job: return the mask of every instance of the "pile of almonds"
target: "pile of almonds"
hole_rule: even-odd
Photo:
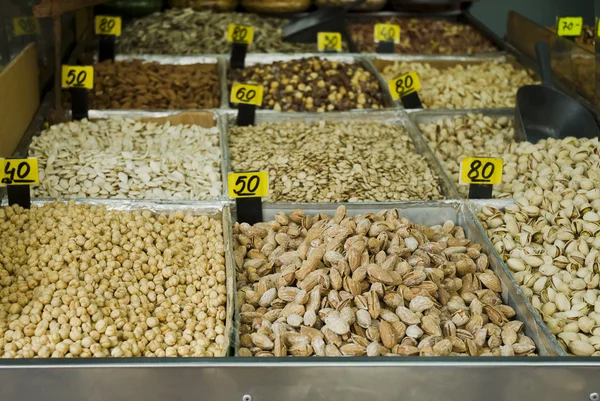
[[[168,109],[199,109],[218,108],[220,104],[220,85],[217,64],[204,64],[172,65],[135,60],[117,62],[107,61],[94,65],[94,87],[90,94],[90,109],[151,109],[155,110]]]
[[[533,341],[523,333],[523,322],[511,319],[516,315],[512,307],[503,304],[501,282],[489,267],[487,255],[481,253],[481,246],[465,238],[463,229],[450,221],[431,227],[411,223],[394,210],[349,217],[344,206],[339,206],[333,218],[323,214],[307,215],[301,210],[295,210],[288,215],[279,212],[272,221],[251,226],[245,223],[234,225],[234,254],[236,265],[241,324],[239,356],[340,356],[417,355],[430,356],[453,355],[491,356],[534,355],[536,347]]]

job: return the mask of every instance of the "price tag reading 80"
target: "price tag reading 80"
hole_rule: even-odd
[[[375,24],[374,39],[375,43],[384,42],[393,42],[396,44],[400,44],[400,26],[393,24]]]
[[[421,86],[417,73],[413,71],[403,75],[389,82],[388,86],[392,95],[395,100],[420,90]]]
[[[39,185],[38,163],[36,158],[27,158],[25,159],[0,159],[0,185],[4,186],[9,185]]]
[[[263,101],[263,86],[258,85],[243,84],[237,83],[233,85],[231,92],[230,101],[232,103],[240,103],[253,105],[257,106],[261,106]]]
[[[122,21],[120,17],[106,16],[96,16],[95,21],[95,33],[99,35],[107,35],[120,36],[122,28]]]
[[[30,16],[27,17],[17,17],[13,19],[14,31],[14,36],[33,35],[40,35],[40,24],[38,19]]]
[[[79,88],[92,89],[94,81],[94,74],[93,67],[89,66],[68,66],[64,65],[62,68],[62,88]]]
[[[261,172],[230,173],[228,173],[228,197],[233,198],[263,197],[268,195],[269,188],[268,183],[268,172]]]
[[[250,26],[230,24],[228,28],[227,37],[228,42],[245,44],[249,45],[253,43],[254,33],[254,27]]]
[[[582,34],[583,26],[583,17],[557,17],[557,35],[560,36],[578,37]]]
[[[342,38],[340,32],[319,32],[317,38],[318,50],[323,52],[324,51],[331,51],[342,52]]]
[[[459,184],[489,184],[496,185],[501,183],[502,179],[503,159],[499,158],[471,157],[463,158],[460,165]]]

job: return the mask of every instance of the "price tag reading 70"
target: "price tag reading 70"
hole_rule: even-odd
[[[89,66],[69,66],[63,65],[62,70],[62,88],[81,88],[92,89],[94,81],[94,72],[93,67]]]
[[[9,185],[35,185],[39,184],[38,163],[36,158],[27,158],[25,159],[0,159],[0,185],[4,186]]]
[[[491,184],[493,185],[500,184],[502,180],[503,159],[499,158],[471,157],[463,158],[460,165],[459,184]]]
[[[231,103],[237,103],[248,104],[257,106],[261,106],[263,101],[263,87],[259,85],[255,85],[235,83],[233,86],[231,91],[230,100]]]
[[[579,37],[582,33],[583,27],[583,17],[557,17],[557,36]]]
[[[233,198],[263,197],[267,196],[269,191],[268,180],[268,172],[261,172],[230,173],[228,173],[228,197]]]
[[[228,42],[245,44],[249,45],[253,43],[254,33],[254,27],[250,26],[230,24],[228,28],[227,37]]]
[[[375,24],[374,39],[375,43],[384,42],[393,42],[396,44],[400,44],[400,26],[395,24]]]
[[[318,50],[324,52],[331,52],[333,51],[338,52],[342,52],[342,38],[340,32],[318,32],[317,41],[318,46]]]

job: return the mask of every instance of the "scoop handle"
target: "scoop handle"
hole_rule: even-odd
[[[535,45],[535,49],[540,71],[542,82],[545,86],[553,87],[552,75],[551,66],[551,57],[550,46],[546,42],[538,41]]]

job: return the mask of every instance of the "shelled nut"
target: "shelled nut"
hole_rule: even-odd
[[[149,211],[130,211],[108,210],[103,206],[56,202],[25,210],[18,206],[0,208],[0,358],[104,357],[225,356],[228,341],[225,325],[226,315],[226,279],[223,231],[221,221],[181,211],[156,215]]]
[[[410,62],[397,62],[383,66],[382,73],[388,82],[389,81],[413,70],[417,73],[421,82],[421,88],[419,95],[425,108],[440,108],[461,109],[515,107],[516,92],[522,86],[536,83],[527,70],[515,68],[511,63],[494,61],[486,62],[478,62],[470,64],[461,63],[443,68],[428,63]]]
[[[533,341],[523,333],[524,323],[511,319],[516,315],[513,309],[501,300],[502,284],[489,267],[487,255],[481,253],[481,246],[465,238],[463,229],[450,221],[431,227],[412,223],[394,210],[348,217],[344,206],[339,206],[332,218],[321,213],[313,216],[296,209],[288,215],[277,213],[273,221],[251,225],[235,223],[233,229],[240,315],[240,356],[344,356],[412,355],[433,356],[462,355],[483,356],[534,355],[536,347]]]
[[[264,170],[269,172],[270,182],[270,194],[267,200],[276,201],[348,202],[435,199],[442,199],[438,176],[430,169],[424,158],[416,153],[411,138],[403,127],[376,123],[350,122],[337,123],[322,121],[311,125],[304,123],[268,123],[250,127],[233,127],[228,135],[232,171]]]
[[[220,91],[219,76],[216,64],[205,64],[173,65],[143,62],[138,60],[117,62],[107,61],[94,65],[94,87],[90,94],[90,109],[201,109],[218,108],[220,104]]]
[[[383,95],[378,80],[373,74],[357,63],[348,63],[312,57],[301,59],[282,61],[276,61],[270,64],[257,64],[248,66],[242,70],[235,69],[229,70],[229,88],[235,82],[258,84],[264,86],[264,100],[261,108],[282,111],[311,111],[315,112],[336,111],[342,111],[354,109],[375,109],[384,108]]]
[[[467,113],[466,115],[440,119],[434,122],[426,124],[419,124],[419,129],[427,139],[436,156],[454,183],[458,185],[460,168],[460,162],[463,157],[503,157],[503,153],[509,153],[514,146],[514,127],[513,120],[506,117],[495,118],[481,114]],[[465,198],[468,194],[467,186],[459,185],[458,190]]]
[[[351,23],[348,29],[353,40],[357,45],[361,52],[376,53],[377,45],[374,41],[374,27],[376,23],[386,23],[399,25],[401,33],[400,43],[394,45],[394,52],[402,54],[462,54],[485,53],[499,51],[494,45],[472,26],[448,21],[417,18],[375,18],[368,21]]]
[[[226,33],[230,24],[254,26],[254,43],[250,46],[249,51],[261,53],[267,52],[300,53],[316,52],[316,44],[296,44],[283,41],[282,27],[289,22],[285,19],[264,17],[248,13],[217,13],[210,11],[196,11],[192,9],[173,9],[134,20],[131,24],[127,24],[117,42],[118,52],[126,54],[173,54],[178,55],[201,54],[222,54],[231,52],[231,44],[227,42]]]
[[[221,154],[218,128],[206,129],[196,125],[174,125],[115,118],[109,120],[70,122],[52,126],[33,139],[30,148],[30,156],[38,158],[40,185],[33,188],[33,194],[37,197],[110,197],[132,199],[169,199],[180,200],[217,198],[222,194],[221,163]]]
[[[503,211],[490,207],[483,208],[478,215],[491,241],[502,256],[518,284],[561,344],[572,354],[583,356],[600,356],[600,305],[598,301],[600,277],[599,261],[600,243],[600,202],[600,159],[597,139],[578,139],[570,137],[562,140],[549,139],[533,144],[527,142],[519,143],[511,154],[505,154],[505,170],[506,180],[500,188],[501,196],[515,198],[516,203],[508,206]]]

